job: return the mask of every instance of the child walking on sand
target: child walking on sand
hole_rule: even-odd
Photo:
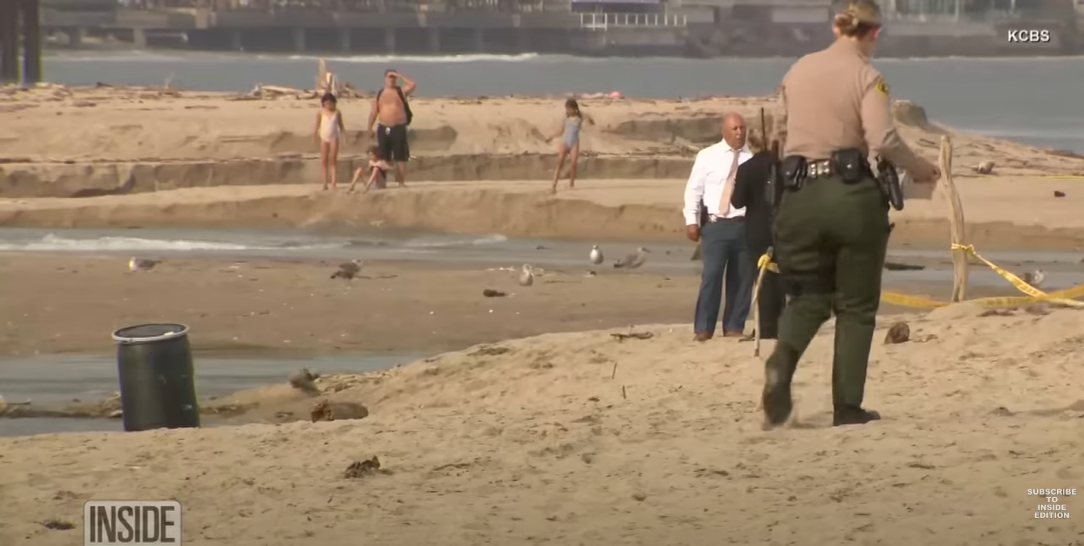
[[[329,172],[330,174],[330,186],[333,190],[337,184],[337,157],[341,135],[345,130],[342,114],[337,109],[337,99],[332,93],[325,93],[321,99],[321,108],[317,114],[314,138],[320,145],[321,165],[321,172],[324,190],[329,189]]]
[[[585,120],[589,125],[594,125],[594,120],[589,116],[582,114],[576,100],[568,99],[565,103],[565,115],[561,131],[548,138],[547,143],[558,137],[562,138],[551,191],[556,194],[559,179],[560,179],[566,157],[570,159],[569,176],[569,188],[574,189],[579,151],[579,141],[580,131]]]
[[[369,172],[369,179],[362,193],[366,193],[375,185],[378,189],[382,189],[386,188],[386,175],[391,166],[381,154],[380,147],[373,146],[368,149],[368,163],[367,167],[359,167],[355,172],[348,192],[353,192],[356,185],[363,173]]]

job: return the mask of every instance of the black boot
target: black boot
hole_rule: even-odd
[[[863,424],[882,419],[876,411],[868,411],[856,406],[837,406],[834,411],[833,426],[839,426]]]
[[[765,367],[765,384],[762,395],[762,401],[767,427],[774,427],[785,423],[792,412],[791,383],[797,364],[799,356],[798,352],[780,342],[766,362]]]

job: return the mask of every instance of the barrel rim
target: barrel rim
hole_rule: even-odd
[[[147,323],[128,326],[118,329],[111,334],[114,341],[120,344],[135,344],[150,343],[178,338],[187,335],[189,328],[188,326],[180,323],[163,322]],[[117,335],[122,331],[145,326],[174,326],[179,327],[179,330],[170,332],[156,336],[135,338]]]

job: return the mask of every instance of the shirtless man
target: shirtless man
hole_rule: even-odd
[[[385,71],[384,87],[379,91],[374,99],[367,127],[372,131],[373,124],[379,120],[376,130],[376,142],[381,152],[381,156],[394,166],[396,179],[400,187],[405,186],[406,163],[409,159],[409,149],[407,135],[407,128],[413,116],[406,99],[416,88],[415,82],[391,69]],[[403,80],[403,86],[398,85],[399,78]]]

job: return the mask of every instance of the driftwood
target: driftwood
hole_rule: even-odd
[[[283,86],[269,86],[264,83],[257,83],[256,87],[246,94],[237,95],[234,101],[250,101],[284,99],[295,99],[305,101],[316,99],[320,99],[324,92],[318,89],[300,89]],[[335,96],[339,99],[363,99],[365,95],[347,83],[338,86],[338,92]]]
[[[334,74],[327,70],[325,60],[321,57],[318,61],[318,66],[314,89],[316,93],[322,95],[325,93],[330,93],[338,95],[338,84],[337,79]]]
[[[338,98],[364,98],[365,94],[357,90],[354,86],[347,82],[341,82],[334,73],[327,69],[325,60],[321,58],[318,62],[318,66],[314,90],[317,95],[321,96],[326,93],[331,93]]]
[[[610,335],[619,342],[622,342],[628,339],[645,340],[653,338],[653,333],[649,332],[630,332],[626,334],[622,333],[611,333]]]
[[[278,96],[291,95],[299,98],[304,97],[314,97],[318,94],[314,91],[300,89],[283,86],[262,84],[257,84],[256,89],[260,94],[271,96]]]
[[[952,178],[952,144],[948,135],[941,138],[939,165],[941,172],[941,188],[951,208],[950,223],[951,242],[953,246],[952,255],[954,270],[954,276],[951,302],[960,302],[965,300],[968,280],[969,252],[962,247],[967,244],[965,238],[966,227],[963,210],[962,203]]]

